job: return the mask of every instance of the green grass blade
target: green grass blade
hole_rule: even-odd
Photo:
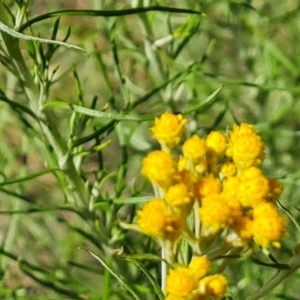
[[[152,285],[153,286],[155,295],[157,295],[158,299],[161,300],[165,299],[165,297],[162,291],[160,286],[157,281],[156,281],[152,275],[140,262],[136,260],[131,257],[126,257],[126,255],[124,255],[125,259],[133,264],[139,269],[143,272]]]
[[[130,286],[126,281],[117,274],[108,266],[104,260],[97,255],[91,251],[87,250],[84,250],[87,252],[93,257],[100,262],[103,266],[104,267],[114,276],[127,291],[137,300],[141,300],[140,298]]]

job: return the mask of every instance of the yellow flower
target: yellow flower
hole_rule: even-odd
[[[220,297],[224,296],[225,293],[227,288],[228,282],[227,278],[224,275],[220,274],[214,274],[216,275],[211,275],[203,278],[200,282],[199,287],[200,285],[200,290],[205,290],[205,294],[212,297]]]
[[[193,276],[188,268],[182,267],[178,267],[175,269],[171,269],[168,274],[166,280],[166,292],[171,295],[174,296],[181,297],[185,297],[189,296],[192,291],[197,287],[197,282]]]
[[[225,136],[225,135],[218,131],[211,131],[206,138],[206,145],[208,149],[218,156],[220,156],[224,154],[227,148],[227,139]]]
[[[231,162],[225,162],[221,167],[221,172],[224,177],[231,177],[235,175],[236,175],[237,170],[235,164]]]
[[[154,138],[167,147],[172,150],[180,141],[182,135],[185,130],[185,125],[187,121],[181,114],[177,115],[167,112],[162,114],[160,118],[155,118],[155,125],[150,129],[152,132]]]
[[[142,168],[141,173],[149,180],[154,183],[163,188],[168,188],[171,184],[177,171],[177,167],[175,162],[170,154],[160,150],[157,150],[150,153],[143,159],[142,164]]]
[[[279,240],[285,235],[286,229],[286,221],[284,217],[279,214],[275,205],[271,203],[266,202],[258,205],[253,209],[253,227],[254,241],[263,248],[267,248],[271,244],[276,247],[280,247]]]
[[[168,213],[168,208],[164,200],[160,199],[153,199],[143,205],[142,209],[137,212],[138,217],[137,224],[141,231],[146,234],[151,235],[155,237],[164,237],[167,217]]]
[[[229,146],[226,152],[227,157],[232,157],[234,163],[241,169],[248,168],[260,164],[264,157],[264,145],[260,136],[256,132],[252,125],[246,124],[241,124],[240,126],[234,125],[233,128],[233,132],[230,133],[230,141]]]
[[[237,189],[240,184],[240,178],[236,176],[232,176],[234,177],[229,177],[224,180],[223,181],[223,193],[227,196],[237,196]]]
[[[204,227],[203,229],[208,228],[214,233],[218,232],[222,228],[231,222],[231,210],[227,203],[222,194],[213,194],[205,197],[201,200],[201,208],[199,209],[200,219]]]
[[[234,218],[234,221],[232,225],[233,229],[239,238],[239,244],[236,240],[235,243],[239,246],[247,244],[252,240],[253,236],[253,220],[251,216],[251,214],[249,214],[245,216],[238,216]]]
[[[239,200],[236,196],[232,196],[224,193],[223,191],[222,193],[221,193],[225,201],[230,208],[231,212],[231,216],[234,217],[242,215],[242,207]]]
[[[206,151],[206,147],[205,140],[201,139],[199,136],[195,135],[187,139],[184,143],[182,147],[182,150],[184,157],[190,160],[195,164],[197,164],[205,157]]]
[[[185,184],[181,182],[182,183],[174,184],[176,185],[171,185],[168,190],[165,197],[167,202],[170,206],[180,208],[182,209],[187,208],[191,208],[194,202],[193,193],[191,193]]]
[[[257,135],[257,132],[253,126],[253,125],[245,123],[241,123],[240,125],[234,124],[233,125],[233,129],[230,133],[229,131],[230,140],[234,143],[240,136],[245,135]]]
[[[251,167],[251,168],[244,170],[240,177],[240,184],[236,188],[238,191],[237,195],[240,202],[244,207],[253,207],[258,204],[264,201],[267,197],[269,193],[269,180],[264,176],[259,168],[255,167]]]
[[[219,179],[212,176],[207,176],[202,178],[201,178],[197,184],[196,185],[196,191],[197,195],[201,200],[201,198],[206,197],[212,194],[219,194],[221,190],[221,185]]]
[[[169,212],[167,205],[164,200],[155,198],[151,200],[144,205],[137,213],[138,217],[137,224],[141,231],[146,234],[153,236],[157,238],[165,239],[173,241],[179,237],[182,232],[184,225],[183,220],[178,216],[173,213]]]
[[[193,258],[192,258],[191,262],[190,262],[188,267],[191,272],[196,279],[199,280],[203,277],[209,272],[211,264],[207,257],[203,256],[197,256]]]

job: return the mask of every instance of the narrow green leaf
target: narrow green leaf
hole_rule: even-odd
[[[282,205],[279,201],[278,199],[276,202],[279,207],[283,210],[293,223],[299,232],[300,232],[300,226],[295,217],[291,214],[289,210]]]
[[[54,40],[45,39],[31,36],[26,35],[16,31],[7,26],[3,23],[0,20],[0,31],[2,31],[8,34],[13,37],[29,41],[37,42],[50,44],[54,44],[62,46],[69,48],[71,48],[85,52],[86,52],[84,49],[78,46],[71,44]]]
[[[145,121],[152,120],[157,116],[153,115],[145,115],[139,116],[129,115],[114,113],[109,113],[92,109],[60,101],[53,101],[46,103],[43,108],[43,109],[51,107],[66,109],[71,109],[71,110],[81,114],[90,116],[92,117],[106,119],[124,121]]]
[[[132,197],[120,198],[116,198],[112,199],[112,202],[116,204],[141,204],[146,202],[153,198],[153,196],[144,196],[142,197]]]
[[[93,257],[100,262],[103,266],[104,267],[117,279],[120,283],[134,298],[134,299],[141,300],[139,297],[127,282],[112,270],[106,263],[103,259],[91,251],[89,250],[84,250],[87,252]]]
[[[125,258],[126,260],[132,263],[139,269],[143,272],[148,279],[152,285],[154,289],[154,293],[158,296],[159,300],[161,300],[165,299],[165,297],[163,293],[159,284],[158,283],[149,271],[138,261],[132,258],[126,257]]]
[[[77,16],[82,15],[80,16],[101,17],[114,17],[138,14],[154,11],[163,12],[177,13],[188,14],[196,14],[200,15],[202,12],[195,10],[183,8],[170,7],[162,6],[148,6],[140,7],[127,9],[117,10],[64,10],[56,11],[40,15],[28,21],[21,26],[20,27],[20,32],[21,32],[28,27],[33,24],[40,21],[55,17],[66,16]]]
[[[48,173],[52,173],[58,171],[62,171],[59,169],[47,169],[45,170],[31,174],[30,175],[19,178],[12,180],[1,182],[0,181],[0,186],[4,186],[9,185],[26,181],[36,178]]]
[[[217,95],[221,90],[223,86],[222,84],[220,87],[204,100],[199,102],[200,103],[187,109],[182,112],[183,115],[192,113],[193,112],[203,108],[208,105],[212,104],[214,100]]]

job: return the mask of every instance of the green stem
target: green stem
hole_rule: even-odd
[[[56,165],[59,161],[60,166],[64,171],[73,188],[72,193],[75,203],[79,206],[88,203],[89,196],[83,181],[77,171],[71,158],[66,155],[68,149],[57,127],[57,119],[51,110],[41,110],[39,106],[43,97],[40,93],[38,86],[34,82],[32,77],[26,65],[20,49],[18,40],[3,31],[1,34],[3,39],[4,44],[16,70],[16,72],[20,77],[21,83],[24,93],[28,100],[31,108],[36,114],[38,118],[38,124],[47,140],[53,149],[56,157]],[[0,2],[0,22],[7,24],[7,18],[2,0]],[[61,176],[61,174],[57,176]]]

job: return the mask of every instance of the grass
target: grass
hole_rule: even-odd
[[[224,130],[235,122],[250,122],[259,130],[267,146],[267,159],[263,166],[266,175],[281,179],[285,187],[280,201],[299,223],[300,135],[299,72],[300,68],[299,1],[187,1],[138,1],[135,8],[132,1],[66,1],[0,1],[0,21],[26,35],[62,41],[82,47],[86,52],[51,44],[15,39],[3,31],[0,51],[2,66],[0,73],[0,166],[0,196],[1,229],[0,268],[1,272],[0,299],[160,299],[153,292],[160,277],[159,262],[142,255],[141,259],[119,258],[115,254],[120,247],[126,255],[159,254],[159,248],[150,238],[122,229],[118,220],[128,223],[134,222],[135,211],[152,193],[151,186],[140,176],[140,161],[150,150],[158,147],[151,138],[148,129],[154,118],[165,111],[183,112],[190,122],[189,132],[204,135],[213,129]],[[246,258],[236,260],[229,271],[231,299],[246,299],[276,274],[277,270],[261,266]],[[298,299],[299,270],[268,295],[269,299]],[[291,221],[289,233],[283,241],[281,251],[272,253],[283,264],[288,263],[300,235]],[[103,11],[133,9],[133,14],[118,16],[112,11],[108,17]],[[178,10],[154,8],[146,12],[143,7],[157,6],[172,7]],[[42,15],[54,11],[60,12],[49,19]],[[35,23],[28,22],[39,16]]]

